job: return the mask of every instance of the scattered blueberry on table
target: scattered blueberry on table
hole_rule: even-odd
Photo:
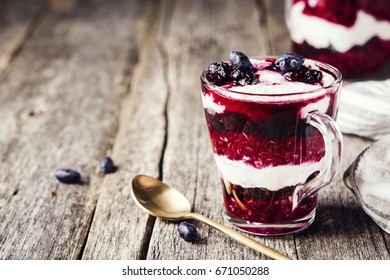
[[[110,157],[106,156],[107,157],[102,158],[100,162],[100,172],[104,174],[113,173],[117,170],[117,168],[114,163],[112,159]]]
[[[179,227],[178,225],[178,230],[181,237],[182,238],[186,241],[189,242],[194,242],[198,240],[198,233],[196,228],[193,224],[186,222],[180,222]]]
[[[81,177],[80,173],[78,171],[71,169],[60,169],[55,172],[55,176],[60,182],[68,184],[73,184],[80,183]]]

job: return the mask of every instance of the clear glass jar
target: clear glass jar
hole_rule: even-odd
[[[349,77],[372,72],[378,69],[388,62],[390,58],[390,0],[286,0],[286,20],[293,46],[293,52],[333,65],[341,71],[343,75]]]

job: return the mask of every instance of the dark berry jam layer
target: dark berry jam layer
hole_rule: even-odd
[[[324,155],[324,146],[323,137],[319,131],[313,127],[306,124],[305,120],[300,117],[302,110],[311,104],[327,100],[329,104],[325,113],[331,116],[336,115],[335,99],[337,93],[331,90],[324,95],[308,99],[271,103],[265,103],[233,99],[220,94],[216,91],[203,87],[203,94],[212,96],[215,103],[225,106],[224,113],[217,113],[206,108],[205,113],[207,124],[214,153],[218,155],[223,155],[232,160],[242,160],[247,164],[257,168],[282,165],[297,165],[306,162],[319,162]]]
[[[339,69],[345,77],[360,75],[370,73],[382,67],[390,58],[390,41],[386,41],[382,40],[377,37],[375,37],[362,46],[355,46],[346,52],[344,53],[339,53],[332,48],[320,49],[315,48],[305,42],[301,44],[293,43],[293,48],[296,52],[304,55],[309,58],[321,61],[332,65]]]
[[[298,165],[305,162],[318,162],[324,157],[324,146],[323,137],[319,131],[300,120],[291,112],[275,112],[273,116],[263,119],[250,120],[247,116],[230,111],[220,114],[211,114],[205,109],[207,123],[214,153],[218,155],[223,155],[231,160],[238,161],[242,160],[247,164],[259,169],[269,166],[290,165]]]
[[[229,219],[237,221],[242,220],[247,222],[263,224],[265,225],[269,224],[269,227],[265,226],[258,228],[247,228],[246,231],[262,234],[282,234],[288,231],[300,231],[299,224],[307,221],[314,217],[317,201],[317,195],[306,197],[299,203],[297,207],[293,208],[293,194],[296,187],[286,187],[276,191],[272,191],[261,188],[244,188],[238,185],[227,183],[222,181],[223,187],[223,193],[225,206]],[[285,224],[293,225],[296,224],[297,228],[281,228],[273,227],[270,225],[283,225]]]

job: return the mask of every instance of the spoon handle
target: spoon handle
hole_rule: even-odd
[[[220,231],[235,240],[273,259],[278,260],[291,260],[290,258],[252,239],[230,228],[215,221],[200,214],[192,212],[186,215],[186,218],[193,219],[197,220],[206,224]]]

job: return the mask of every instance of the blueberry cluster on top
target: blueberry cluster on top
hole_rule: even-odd
[[[275,70],[282,73],[285,78],[292,81],[296,81],[311,84],[319,83],[322,79],[322,72],[317,70],[311,69],[303,65],[305,59],[301,55],[295,54],[287,53],[278,57],[275,62],[271,67],[271,69]]]
[[[254,69],[252,64],[247,56],[241,52],[237,51],[232,51],[229,56],[230,64],[221,61],[210,64],[205,73],[206,79],[215,85],[220,86],[227,82],[231,82],[234,86],[237,85],[243,86],[246,85],[251,85],[256,83],[256,76],[254,73]]]
[[[205,73],[206,79],[215,85],[220,86],[226,83],[230,83],[234,86],[239,86],[252,85],[257,83],[254,67],[247,56],[241,52],[237,51],[232,51],[229,56],[230,64],[222,61],[210,64]],[[303,64],[305,59],[301,55],[288,53],[285,53],[277,58],[275,62],[270,67],[271,70],[281,72],[286,79],[293,81],[301,82],[311,84],[319,83],[322,79],[322,72],[317,70],[311,69]]]

